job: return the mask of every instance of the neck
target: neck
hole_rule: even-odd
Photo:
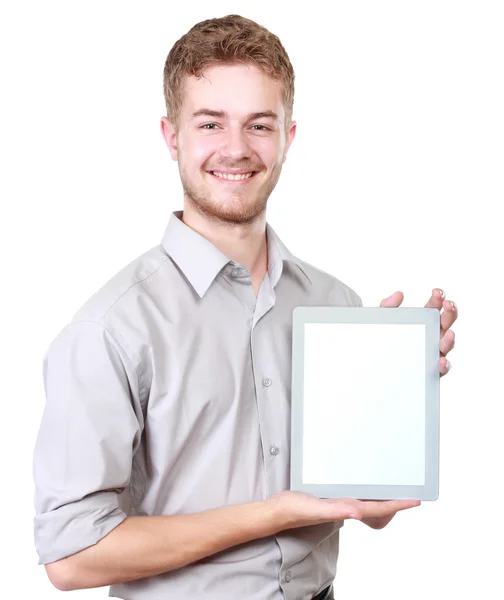
[[[268,257],[266,235],[266,216],[264,212],[251,223],[230,223],[209,218],[193,208],[189,202],[185,201],[182,218],[183,222],[198,233],[207,239],[227,256],[234,261],[241,264],[247,268],[251,274],[253,280],[262,280],[267,270],[268,262]]]

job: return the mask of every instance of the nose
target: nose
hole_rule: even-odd
[[[233,162],[234,163],[251,156],[251,148],[245,132],[240,128],[229,128],[225,135],[224,141],[220,151],[223,158]]]

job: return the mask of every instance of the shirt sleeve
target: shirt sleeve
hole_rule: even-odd
[[[127,517],[118,502],[118,496],[129,484],[134,451],[140,440],[143,424],[140,407],[138,375],[132,362],[115,339],[99,322],[76,322],[66,327],[54,340],[44,358],[43,370],[46,401],[34,449],[33,472],[35,487],[34,503],[35,507],[34,528],[35,545],[40,564],[50,563],[94,545]]]

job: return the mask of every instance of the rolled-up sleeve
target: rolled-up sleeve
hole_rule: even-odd
[[[46,401],[34,449],[33,472],[35,487],[34,503],[35,507],[34,528],[35,545],[40,564],[50,563],[94,545],[127,517],[119,505],[118,496],[129,484],[134,451],[139,442],[143,426],[140,407],[138,373],[131,359],[111,333],[98,322],[77,322],[69,325],[56,337],[45,355],[43,367]]]

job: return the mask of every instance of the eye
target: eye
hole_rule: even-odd
[[[204,129],[213,130],[213,129],[218,126],[214,123],[208,123],[201,125],[200,128]]]
[[[262,129],[255,129],[258,131],[270,131],[270,128],[267,127],[263,125],[257,124],[256,124],[251,127],[255,128],[257,127],[260,128]]]

